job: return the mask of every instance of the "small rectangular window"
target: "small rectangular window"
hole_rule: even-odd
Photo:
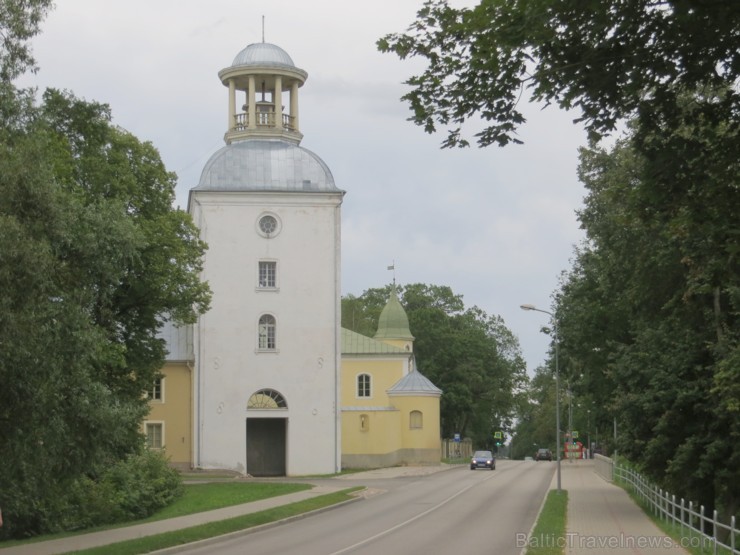
[[[258,287],[265,289],[276,288],[276,261],[260,261],[259,266]]]
[[[162,395],[163,388],[163,378],[157,378],[154,383],[151,393],[151,400],[163,400],[163,393]]]
[[[163,446],[163,423],[146,423],[146,432],[147,446],[151,449],[161,449]]]

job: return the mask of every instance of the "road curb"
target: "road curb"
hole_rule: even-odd
[[[556,485],[557,472],[554,472],[551,482],[550,486],[545,495],[539,509],[532,525],[530,529],[527,534],[527,540],[532,537],[533,532],[537,525],[542,511],[546,502],[550,492],[556,489]],[[525,545],[520,552],[520,555],[525,555],[529,545]]]

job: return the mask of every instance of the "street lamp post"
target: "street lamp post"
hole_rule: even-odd
[[[555,366],[556,388],[556,453],[557,475],[557,491],[561,492],[561,456],[560,433],[560,406],[559,399],[560,395],[559,378],[559,339],[557,322],[553,313],[537,308],[533,305],[529,304],[524,304],[519,307],[523,310],[541,312],[550,315],[553,321],[555,344]]]
[[[591,410],[589,408],[587,411],[587,423],[588,445],[588,458],[591,459],[592,457],[591,445],[590,424],[590,414]]]

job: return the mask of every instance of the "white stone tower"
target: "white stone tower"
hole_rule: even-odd
[[[193,395],[194,467],[229,469],[256,476],[328,473],[339,471],[341,461],[339,399],[340,353],[340,216],[344,192],[336,187],[330,170],[318,156],[299,145],[298,93],[308,74],[295,66],[289,55],[278,46],[264,42],[249,45],[238,54],[231,65],[218,73],[223,84],[228,87],[228,124],[224,146],[207,161],[198,185],[190,191],[188,208],[208,245],[203,276],[213,291],[212,309],[199,320],[194,330],[195,365]]]

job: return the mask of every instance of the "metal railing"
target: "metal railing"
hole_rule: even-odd
[[[656,516],[663,521],[668,522],[679,528],[683,546],[698,548],[703,552],[718,554],[721,547],[734,555],[740,555],[740,529],[738,529],[735,515],[730,516],[729,524],[722,522],[716,509],[710,515],[706,514],[704,505],[694,504],[691,500],[687,503],[684,498],[677,500],[676,496],[655,486],[644,477],[628,467],[615,464],[613,460],[599,455],[595,455],[595,471],[604,478],[625,486]]]
[[[277,127],[276,122],[276,114],[273,112],[257,112],[255,115],[255,126],[259,128],[267,127],[272,128]],[[246,130],[249,126],[248,113],[239,113],[234,115],[234,121],[233,130],[238,131]],[[289,114],[282,114],[282,125],[283,129],[294,131],[295,129],[295,118]]]

